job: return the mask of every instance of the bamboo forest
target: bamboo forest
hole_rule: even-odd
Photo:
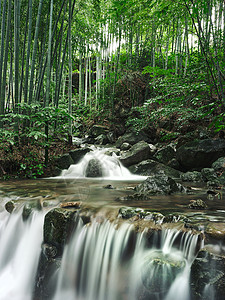
[[[0,300],[223,300],[225,287],[225,206],[224,202],[225,180],[225,1],[219,0],[0,0],[0,253]]]

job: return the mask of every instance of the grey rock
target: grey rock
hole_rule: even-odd
[[[130,166],[138,163],[149,158],[150,158],[151,154],[149,144],[143,141],[141,141],[131,147],[130,150],[123,154],[120,159],[121,163],[125,166],[128,167]]]
[[[87,153],[91,151],[91,149],[89,148],[81,148],[83,149],[79,149],[71,150],[69,153],[69,154],[73,160],[73,164],[77,164]]]
[[[150,176],[155,174],[162,173],[162,171],[166,175],[173,178],[180,178],[180,177],[182,173],[181,172],[170,167],[155,161],[150,159],[143,161],[128,168],[134,174],[146,176]]]
[[[59,158],[56,160],[57,167],[59,167],[61,169],[68,169],[70,165],[74,163],[74,162],[71,156],[69,155],[71,154],[65,154],[63,155]]]
[[[187,182],[201,182],[202,180],[202,176],[201,172],[195,171],[191,172],[187,172],[183,174],[182,175],[181,177],[182,181]]]
[[[85,176],[88,177],[102,177],[103,173],[102,174],[102,169],[100,161],[97,159],[91,159],[88,164],[85,172]]]
[[[225,257],[221,255],[218,255],[211,253],[206,249],[199,250],[199,252],[191,267],[191,273],[190,277],[191,281],[191,286],[194,297],[194,299],[198,300],[215,299],[224,299],[225,281]],[[206,285],[208,288],[207,294],[205,291]],[[211,294],[210,296],[210,291],[213,292],[214,296]]]
[[[174,158],[175,158],[175,152],[174,148],[170,145],[168,145],[164,147],[156,152],[153,157],[158,161],[164,164],[166,164]]]
[[[129,143],[125,142],[120,146],[120,149],[123,151],[129,150],[131,147],[131,145]]]
[[[95,138],[102,134],[107,134],[109,131],[108,127],[100,125],[93,125],[90,130],[89,133],[91,137],[95,137]]]
[[[125,133],[123,136],[119,137],[117,141],[116,142],[116,147],[120,148],[123,143],[126,142],[132,145],[133,145],[141,141],[144,141],[148,143],[152,143],[151,137],[150,139],[149,136],[143,133],[127,132],[129,133]]]
[[[160,194],[166,194],[168,195],[177,192],[181,192],[182,190],[182,186],[176,183],[172,178],[167,176],[163,173],[159,174],[158,174],[151,176],[149,176],[146,180],[135,187],[135,191],[139,193],[144,193],[149,195]]]
[[[217,171],[225,171],[225,157],[220,157],[219,159],[215,161],[212,165],[212,168]]]
[[[95,138],[95,142],[100,145],[106,145],[109,141],[106,134],[101,134]]]
[[[14,201],[10,200],[12,201],[8,201],[5,205],[5,207],[6,211],[10,213],[10,215],[13,211],[15,207],[15,205]]]
[[[201,140],[187,143],[178,148],[176,153],[176,157],[178,161],[184,169],[189,170],[195,170],[203,168],[210,167],[214,161],[215,162],[218,158],[225,156],[225,140],[221,139],[204,139],[206,140]]]
[[[202,176],[204,181],[212,181],[217,180],[217,174],[216,174],[214,169],[212,168],[203,168],[201,171]]]

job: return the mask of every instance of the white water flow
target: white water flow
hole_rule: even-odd
[[[97,169],[100,165],[100,169],[101,176],[96,176],[97,178],[101,178],[113,180],[138,180],[147,178],[143,176],[134,175],[126,168],[122,165],[119,159],[115,153],[112,153],[112,156],[105,154],[110,149],[95,149],[84,156],[78,164],[71,165],[67,171],[67,169],[63,170],[61,175],[57,178],[86,178],[87,173],[87,169],[90,165],[90,161],[94,161],[97,162]]]
[[[10,214],[6,212],[1,212],[0,215],[0,290],[0,300],[32,300],[33,289],[35,281],[35,277],[41,249],[42,235],[42,230],[44,218],[43,213],[33,213],[28,220],[24,222],[21,215],[23,211]]]
[[[84,226],[80,223],[77,228],[71,241],[65,248],[60,269],[58,275],[56,291],[53,298],[55,300],[60,300],[64,299],[71,300],[147,300],[151,299],[164,300],[177,299],[190,300],[189,289],[189,279],[190,265],[194,257],[197,245],[198,236],[173,230],[164,230],[160,236],[158,232],[154,233],[151,239],[151,247],[148,245],[145,231],[141,234],[135,234],[132,225],[128,224],[124,224],[118,230],[108,220],[101,224],[96,222]]]

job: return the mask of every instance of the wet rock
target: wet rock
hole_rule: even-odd
[[[189,206],[188,204],[188,208],[193,209],[198,209],[203,210],[201,209],[206,209],[207,207],[206,203],[201,199],[196,199],[198,200],[191,200]]]
[[[214,169],[212,168],[203,168],[201,171],[202,176],[204,181],[212,181],[217,180],[217,176]]]
[[[15,207],[15,205],[14,201],[10,200],[12,201],[8,201],[5,205],[5,207],[6,211],[10,213],[10,215],[13,211]]]
[[[172,145],[168,145],[159,150],[154,154],[154,159],[155,159],[159,162],[165,164],[166,164],[174,158],[175,158],[175,152],[174,147],[170,146]]]
[[[191,267],[191,273],[190,278],[193,295],[196,300],[216,299],[221,300],[219,299],[224,299],[225,281],[225,257],[223,256],[217,255],[210,253],[207,249],[203,249],[199,251],[199,252]]]
[[[120,148],[122,151],[126,151],[130,149],[131,147],[131,145],[129,143],[125,142],[120,146]]]
[[[140,210],[143,211],[145,210],[138,209],[137,211],[137,208],[129,207],[121,207],[119,210],[119,216],[120,216],[124,219],[129,219],[137,215],[137,214]]]
[[[40,211],[41,209],[42,211],[42,205],[43,199],[41,196],[39,199],[39,196],[36,200],[32,200],[27,203],[24,204],[22,215],[24,221],[26,221],[30,216],[34,210]]]
[[[71,150],[69,153],[69,154],[73,160],[73,164],[77,164],[87,153],[91,151],[91,149],[89,148],[84,148],[82,149]]]
[[[207,241],[213,242],[217,241],[218,244],[218,241],[223,242],[225,242],[225,223],[217,222],[209,222],[205,229],[205,233]]]
[[[168,254],[164,254],[163,252],[158,250],[153,252],[144,258],[144,262],[143,263],[141,273],[142,282],[146,289],[155,294],[155,293],[160,294],[164,293],[168,291],[175,278],[184,268],[186,264],[184,260],[180,258],[180,259],[176,258],[175,255]]]
[[[202,181],[202,177],[201,172],[195,171],[191,172],[187,172],[181,175],[181,177],[182,181],[187,182],[200,182]]]
[[[169,194],[182,191],[182,186],[176,183],[172,178],[167,176],[163,173],[159,174],[158,174],[151,176],[149,176],[146,180],[135,187],[135,191],[139,193],[143,193],[148,195],[161,194],[165,194],[169,195]]]
[[[189,170],[210,167],[212,163],[216,161],[218,158],[223,157],[225,156],[225,140],[221,139],[203,139],[205,140],[201,140],[187,143],[178,148],[176,153],[176,157],[178,161],[184,169]]]
[[[101,177],[103,176],[101,164],[99,160],[97,159],[91,159],[88,164],[85,172],[85,176],[88,177]]]
[[[68,169],[70,165],[74,163],[74,162],[71,156],[70,157],[70,153],[69,155],[68,153],[61,156],[61,157],[56,160],[57,166],[58,167],[61,169]]]
[[[47,245],[55,246],[57,249],[57,256],[60,256],[62,254],[62,250],[66,240],[68,239],[69,235],[74,228],[76,213],[76,211],[72,211],[64,209],[56,208],[48,212],[45,217],[44,224],[44,243],[49,244]]]
[[[127,167],[138,163],[149,158],[151,155],[149,144],[143,141],[141,141],[131,147],[130,150],[121,156],[120,160],[123,165]]]
[[[180,178],[180,177],[182,173],[181,172],[170,167],[155,161],[150,159],[143,161],[128,168],[130,169],[131,173],[145,176],[150,176],[154,174],[157,174],[162,172],[166,175],[173,178]]]
[[[106,189],[116,189],[110,184],[103,187]]]

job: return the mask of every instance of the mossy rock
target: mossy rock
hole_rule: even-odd
[[[61,253],[64,245],[75,222],[75,218],[76,211],[71,211],[66,209],[56,208],[48,212],[45,217],[44,224],[44,243],[45,243],[56,246],[59,256]]]

